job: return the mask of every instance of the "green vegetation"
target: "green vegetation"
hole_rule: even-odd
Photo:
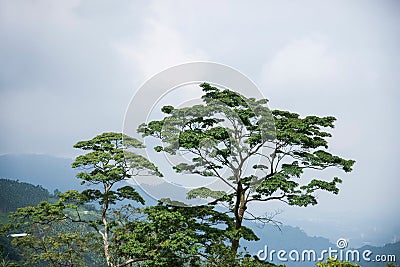
[[[342,181],[336,176],[329,181],[304,175],[304,170],[324,170],[330,167],[339,168],[346,172],[350,172],[355,161],[341,158],[328,152],[328,138],[332,135],[325,129],[334,128],[335,117],[326,117],[308,116],[302,119],[297,113],[275,110],[271,112],[268,108],[266,99],[257,100],[248,98],[229,90],[221,90],[206,83],[200,85],[205,93],[202,97],[204,104],[177,109],[171,106],[165,106],[161,109],[166,115],[164,119],[140,125],[138,130],[145,137],[150,136],[161,140],[165,144],[164,148],[156,145],[155,150],[159,152],[164,151],[173,155],[179,152],[193,156],[192,164],[180,163],[172,167],[178,172],[217,177],[230,186],[233,193],[226,195],[220,191],[213,191],[208,188],[197,188],[188,193],[188,198],[213,198],[218,202],[223,202],[228,205],[235,222],[235,233],[230,240],[234,252],[238,251],[240,239],[244,237],[242,229],[243,220],[250,219],[266,222],[272,221],[270,217],[259,218],[246,211],[250,202],[281,201],[289,205],[304,207],[317,204],[317,200],[314,194],[316,190],[322,190],[335,194],[340,190],[336,185]],[[254,172],[246,172],[246,165],[259,161],[254,167]],[[220,123],[229,123],[223,127]]]
[[[6,213],[0,213],[0,225],[1,225],[5,224],[9,222],[8,214]]]
[[[351,171],[354,161],[341,158],[327,152],[328,144],[326,138],[331,136],[326,128],[332,128],[335,118],[310,116],[302,118],[297,114],[285,111],[268,111],[266,99],[258,100],[244,97],[233,91],[219,89],[204,83],[202,87],[204,104],[180,109],[167,106],[162,109],[167,115],[165,119],[141,125],[138,130],[146,137],[154,137],[162,140],[166,146],[155,147],[156,151],[174,154],[178,151],[193,153],[193,164],[178,164],[173,168],[178,172],[194,173],[206,176],[213,175],[228,183],[234,189],[230,195],[204,188],[189,191],[187,198],[214,198],[210,204],[199,207],[174,206],[172,201],[160,201],[156,206],[143,206],[144,200],[136,190],[124,182],[133,176],[161,175],[156,166],[141,155],[131,152],[131,148],[140,149],[144,146],[137,140],[119,133],[103,133],[91,139],[76,143],[74,147],[85,151],[73,161],[72,167],[81,170],[76,177],[88,188],[82,191],[72,190],[61,192],[54,198],[43,188],[38,187],[31,192],[40,191],[37,196],[29,198],[32,188],[27,185],[27,195],[13,202],[13,195],[19,195],[23,189],[4,193],[5,204],[4,211],[12,211],[9,222],[2,227],[3,237],[11,233],[23,233],[27,235],[12,239],[12,244],[18,248],[19,262],[32,266],[226,266],[276,266],[269,263],[261,262],[238,251],[242,239],[253,241],[258,239],[251,229],[243,226],[243,219],[259,220],[265,223],[272,220],[268,217],[254,217],[247,210],[249,202],[278,200],[294,206],[305,206],[318,204],[314,192],[321,189],[336,195],[339,191],[337,184],[342,181],[336,177],[329,181],[304,177],[304,169],[321,170],[331,167],[339,168],[347,172]],[[253,166],[254,172],[250,174],[245,172],[244,165],[253,162],[254,157],[261,159],[261,163]],[[231,127],[221,127],[221,115],[230,122]],[[215,208],[223,202],[228,209]]]
[[[31,184],[22,182],[5,179],[0,179],[0,213],[6,213],[14,211],[18,208],[28,206],[32,206],[36,205],[41,201],[48,201],[52,197],[48,191],[40,186],[35,186]],[[3,216],[2,220],[5,218]]]
[[[335,259],[328,259],[325,263],[321,262],[316,264],[317,267],[359,267],[360,265],[353,263],[347,261],[345,262]]]
[[[87,184],[93,187],[80,193],[76,191],[68,191],[62,195],[63,200],[68,201],[74,201],[78,204],[91,203],[95,203],[101,206],[101,217],[97,220],[91,220],[81,219],[79,212],[76,217],[70,220],[86,223],[91,226],[102,237],[105,259],[108,266],[116,266],[112,261],[110,247],[111,232],[113,227],[117,222],[110,219],[110,206],[125,199],[144,204],[144,199],[130,186],[125,186],[116,188],[120,182],[130,178],[133,175],[140,175],[144,172],[148,172],[159,175],[157,168],[145,158],[143,156],[127,151],[130,147],[137,148],[143,148],[143,145],[136,139],[116,133],[103,133],[90,140],[77,142],[74,147],[90,152],[77,157],[75,161],[72,165],[73,168],[80,168],[86,171],[78,173],[77,177],[82,180],[82,184]],[[78,206],[72,206],[77,210]],[[100,185],[100,187],[95,188],[96,185]],[[124,137],[125,142],[121,142]]]

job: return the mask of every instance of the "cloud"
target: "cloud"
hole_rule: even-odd
[[[62,25],[66,27],[75,26],[77,18],[72,11],[79,6],[81,0],[61,1],[41,0],[43,1],[0,1],[0,13],[3,26],[11,22],[14,26],[18,25],[22,28],[27,28],[40,30],[43,26],[49,27]],[[51,21],[51,26],[46,24]]]
[[[339,77],[341,65],[337,58],[330,50],[329,43],[322,38],[316,37],[304,37],[304,38],[292,40],[281,48],[263,67],[262,73],[264,81],[263,82],[273,87],[278,87],[297,88],[301,86],[309,89],[318,88],[323,84],[333,81]]]
[[[161,4],[154,4],[152,7],[152,16],[147,18],[143,30],[135,40],[128,42],[116,42],[114,45],[121,57],[125,59],[131,66],[137,72],[141,73],[143,77],[148,78],[166,68],[183,63],[193,61],[202,61],[207,60],[207,54],[199,48],[191,46],[175,28],[168,24],[169,19],[165,16],[163,11],[166,7]]]
[[[120,131],[125,109],[132,92],[132,75],[127,73],[124,65],[119,61],[115,49],[109,44],[121,33],[119,25],[125,26],[126,21],[117,16],[111,18],[97,17],[93,15],[100,9],[106,9],[106,5],[97,5],[94,13],[90,8],[79,5],[81,1],[61,1],[57,4],[52,1],[1,1],[0,7],[0,121],[3,128],[0,145],[1,153],[45,153],[63,156],[75,155],[72,145],[78,140],[91,137],[105,130]],[[135,24],[135,20],[143,18],[139,16],[129,17],[129,24]]]
[[[327,217],[327,212],[335,214],[342,210],[349,222],[346,226],[365,224],[374,218],[379,218],[375,224],[384,226],[393,222],[391,233],[398,232],[398,215],[399,203],[391,199],[399,186],[396,169],[399,147],[397,116],[398,110],[400,61],[398,57],[400,15],[398,2],[382,1],[308,1],[308,5],[291,1],[262,1],[250,5],[243,3],[176,1],[120,1],[118,5],[110,1],[100,0],[95,2],[73,0],[63,1],[0,1],[0,123],[2,127],[0,153],[47,153],[55,155],[74,155],[73,145],[76,141],[92,137],[102,131],[121,131],[123,115],[132,93],[145,79],[167,67],[192,60],[209,60],[231,65],[258,82],[272,107],[293,111],[301,114],[332,115],[338,118],[331,143],[332,152],[357,160],[355,171],[346,176],[339,197],[326,197],[316,209],[301,210],[291,217],[328,218],[321,228],[334,220]],[[288,211],[284,221],[290,221]]]

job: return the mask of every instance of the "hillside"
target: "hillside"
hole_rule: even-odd
[[[0,179],[0,213],[6,213],[14,211],[18,208],[28,206],[32,206],[37,205],[40,201],[49,200],[51,196],[48,190],[39,185],[36,186],[28,183],[22,182],[6,179]]]
[[[0,179],[0,226],[8,222],[8,216],[9,212],[12,212],[21,207],[38,205],[37,204],[42,201],[47,201],[51,200],[52,196],[48,191],[48,190],[39,185],[35,185],[23,182],[13,180],[5,179]],[[0,254],[5,255],[10,259],[15,260],[19,260],[19,253],[16,248],[12,247],[10,238],[2,235],[0,235]]]

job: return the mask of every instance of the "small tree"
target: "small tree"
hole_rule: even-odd
[[[101,208],[100,220],[85,220],[76,208],[77,216],[70,218],[74,221],[80,221],[90,224],[102,238],[105,258],[108,266],[116,266],[112,261],[112,256],[110,250],[111,230],[117,223],[111,219],[110,209],[112,205],[119,201],[126,200],[130,200],[144,204],[144,200],[140,195],[132,186],[120,184],[134,176],[151,174],[154,175],[161,175],[155,166],[142,156],[128,151],[129,148],[143,148],[144,146],[137,140],[128,136],[117,133],[103,133],[90,140],[77,142],[74,147],[88,151],[88,153],[78,156],[72,166],[74,168],[79,168],[84,170],[76,175],[83,183],[92,187],[80,193],[76,191],[69,191],[61,195],[62,201],[67,202],[71,201],[81,205],[85,203],[97,203]]]
[[[243,236],[242,225],[244,219],[257,219],[266,221],[270,218],[257,218],[249,213],[245,216],[249,203],[278,200],[293,206],[305,206],[318,204],[314,192],[320,189],[336,194],[340,191],[336,185],[342,181],[335,176],[330,182],[321,179],[303,180],[301,184],[299,178],[304,177],[304,170],[323,170],[329,167],[336,167],[350,173],[354,162],[331,154],[327,150],[329,142],[325,139],[332,136],[325,129],[334,127],[335,118],[330,116],[326,117],[308,116],[302,119],[297,113],[275,110],[271,112],[268,108],[266,99],[257,100],[245,97],[231,90],[223,90],[206,83],[200,85],[204,93],[203,104],[177,109],[171,106],[166,106],[161,109],[166,115],[164,119],[140,125],[138,130],[144,137],[151,136],[161,140],[165,145],[155,147],[155,151],[173,154],[180,152],[192,155],[192,163],[182,163],[172,166],[177,172],[217,177],[229,186],[232,193],[226,194],[203,187],[191,190],[187,195],[188,198],[211,198],[228,203],[235,221],[235,233],[231,239],[232,249],[236,254],[240,240]],[[246,169],[246,164],[253,164],[254,172],[250,174]]]
[[[79,260],[86,251],[93,251],[91,244],[99,238],[103,244],[102,249],[107,266],[124,266],[129,263],[131,259],[121,262],[119,258],[112,254],[111,245],[114,239],[113,231],[117,226],[121,227],[121,223],[129,216],[138,210],[127,205],[113,211],[112,205],[124,200],[130,200],[144,205],[144,200],[132,186],[122,183],[135,175],[161,175],[155,166],[142,156],[128,151],[129,148],[143,148],[142,144],[137,140],[118,133],[103,133],[90,140],[77,142],[74,147],[82,149],[89,152],[77,157],[71,167],[82,169],[76,176],[89,188],[80,192],[76,190],[71,190],[58,194],[58,199],[55,203],[43,202],[34,207],[27,207],[19,209],[11,216],[16,224],[9,224],[6,228],[27,232],[27,236],[15,240],[15,244],[26,249],[27,259],[33,262],[48,262],[56,266],[70,266],[84,263]],[[76,227],[84,225],[86,228],[75,231]],[[92,207],[93,203],[96,209],[89,212]],[[88,228],[95,230],[88,232]]]

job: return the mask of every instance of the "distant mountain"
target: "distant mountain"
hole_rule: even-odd
[[[60,158],[46,155],[26,154],[19,155],[8,154],[0,156],[0,177],[15,180],[26,182],[36,185],[40,185],[47,189],[52,193],[56,188],[62,191],[81,188],[79,180],[75,176],[78,171],[71,168],[72,159]]]
[[[386,261],[394,263],[395,261],[398,265],[400,262],[400,241],[395,243],[389,244],[384,245],[386,246],[380,247],[368,246],[364,246],[358,249],[361,255],[361,253],[367,250],[371,251],[373,253],[368,257],[372,260],[368,262],[361,260],[360,265],[364,267],[386,266],[385,263]],[[385,258],[386,260],[382,262],[377,262],[377,261],[375,257],[376,256],[378,255],[378,260],[381,260],[380,261]],[[393,254],[395,257],[396,261],[392,260],[389,260],[389,258],[393,258]]]
[[[271,224],[261,225],[263,224],[257,224],[253,222],[246,222],[245,225],[253,230],[260,239],[259,241],[248,242],[246,241],[242,242],[242,247],[247,247],[247,251],[252,255],[256,255],[259,250],[265,250],[268,254],[267,260],[277,264],[284,264],[288,266],[304,267],[315,266],[315,263],[305,262],[297,261],[299,262],[291,261],[281,261],[277,259],[276,252],[280,250],[284,250],[288,253],[292,250],[300,251],[307,249],[312,249],[318,252],[330,248],[328,247],[336,248],[336,245],[332,244],[327,238],[319,237],[309,237],[304,231],[299,228],[286,225],[282,226],[279,228]],[[272,256],[272,260],[269,256],[272,250],[276,251]],[[263,252],[261,256],[266,255]]]
[[[327,238],[319,237],[312,237],[307,235],[304,231],[297,227],[287,226],[282,226],[281,229],[269,224],[263,226],[252,222],[247,222],[246,226],[251,228],[261,240],[254,242],[242,242],[242,246],[247,247],[247,251],[252,255],[257,255],[258,251],[262,250],[267,252],[269,255],[274,250],[272,263],[283,264],[290,267],[309,267],[314,266],[320,256],[322,251],[331,249],[334,250],[338,250],[338,257],[340,258],[340,250],[337,245],[330,242]],[[373,267],[386,266],[386,261],[382,262],[378,262],[374,259],[376,255],[384,255],[387,260],[389,255],[395,255],[396,262],[399,263],[400,259],[400,242],[389,244],[382,247],[366,246],[356,249],[359,252],[360,258],[359,262],[356,258],[353,259],[349,253],[348,259],[358,263],[364,267]],[[316,252],[316,261],[301,261],[301,253],[306,250],[312,250]],[[288,254],[293,250],[296,250],[300,255],[299,261],[291,261]],[[287,261],[280,261],[277,257],[277,251],[282,250],[286,251],[286,255]],[[362,253],[368,249],[373,253],[368,257],[372,260],[368,262],[363,260]],[[354,251],[354,248],[347,248],[342,250],[343,255],[342,259],[346,261],[346,251],[350,250]],[[265,256],[264,252],[259,255]],[[270,259],[268,254],[267,260]]]

